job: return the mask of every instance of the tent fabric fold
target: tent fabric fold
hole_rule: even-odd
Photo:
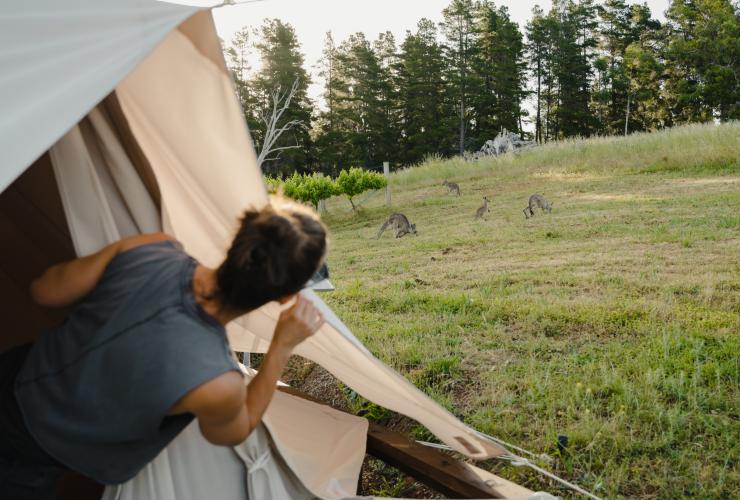
[[[3,165],[0,171],[0,192],[4,189],[26,168],[83,117],[147,56],[165,36],[200,8],[150,0],[67,0],[60,2],[48,1],[0,2],[0,69],[0,149],[3,153]]]
[[[192,423],[161,453],[134,478],[125,483],[107,487],[101,500],[138,500],[144,498],[155,498],[159,500],[201,500],[207,498],[223,500],[272,499],[307,500],[317,498],[336,500],[354,496],[362,464],[368,421],[283,393],[277,393],[263,420],[244,443],[232,448],[211,445],[202,437],[196,422]],[[274,436],[283,436],[280,441]]]

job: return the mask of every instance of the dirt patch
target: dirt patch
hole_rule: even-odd
[[[358,487],[358,495],[372,495],[391,496],[407,498],[444,498],[439,494],[393,467],[366,454],[362,468],[360,480]],[[283,380],[291,386],[316,399],[326,403],[337,409],[348,411],[349,407],[349,402],[346,395],[342,390],[341,382],[325,369],[308,360],[295,356],[284,373]],[[408,435],[416,425],[414,421],[402,415],[392,413],[388,421],[382,423],[388,429]]]
[[[616,194],[591,193],[589,194],[574,195],[575,198],[592,201],[654,201],[658,198],[644,196],[632,193]]]
[[[338,380],[321,366],[312,363],[312,368],[300,386],[293,386],[308,395],[341,410],[347,410],[349,406],[346,396],[342,391]]]
[[[431,498],[442,499],[446,497],[405,475],[396,469],[373,457],[366,456],[361,473],[357,495],[371,495],[388,496],[412,499],[427,499]]]
[[[722,177],[700,178],[683,178],[672,181],[673,184],[695,186],[703,186],[721,184],[727,184],[740,183],[740,176],[724,176]]]

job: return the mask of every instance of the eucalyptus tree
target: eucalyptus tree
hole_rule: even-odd
[[[265,20],[263,25],[256,31],[257,39],[254,45],[261,57],[261,65],[252,82],[252,88],[258,103],[257,108],[258,116],[267,117],[258,127],[259,134],[255,134],[258,151],[262,148],[267,137],[269,118],[276,107],[275,99],[276,95],[290,98],[275,125],[280,130],[287,124],[292,124],[279,135],[271,148],[278,154],[264,159],[270,162],[263,166],[263,170],[274,173],[286,174],[297,170],[306,170],[310,159],[309,154],[311,146],[309,131],[313,106],[307,92],[310,81],[309,76],[304,67],[304,58],[294,28],[289,24],[277,19]]]

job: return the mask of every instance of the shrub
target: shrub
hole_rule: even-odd
[[[302,183],[302,177],[304,177],[296,172],[289,177],[284,180],[282,184],[282,193],[286,196],[297,201],[301,201]]]
[[[280,189],[282,185],[282,181],[281,179],[269,176],[264,176],[263,179],[268,193],[272,194],[276,194]]]
[[[335,183],[331,178],[325,177],[315,173],[315,174],[304,176],[303,180],[302,201],[311,203],[317,209],[319,201],[327,199],[337,194],[337,187]]]
[[[321,176],[315,173],[310,175],[303,175],[295,173],[283,182],[283,191],[284,195],[298,201],[312,204],[317,210],[319,201],[327,199],[337,193],[337,189],[335,183],[330,178]]]
[[[357,210],[353,198],[364,191],[380,189],[386,186],[387,182],[385,178],[382,174],[365,170],[361,168],[353,167],[348,170],[342,170],[337,178],[336,183],[338,189],[338,193],[347,196],[353,210]]]

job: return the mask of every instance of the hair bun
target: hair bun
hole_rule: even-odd
[[[326,230],[315,213],[305,207],[288,202],[270,204],[258,210],[254,209],[245,212],[238,231],[224,261],[217,271],[218,295],[223,306],[240,311],[249,311],[271,301],[299,291],[316,271],[320,265],[326,250]]]

